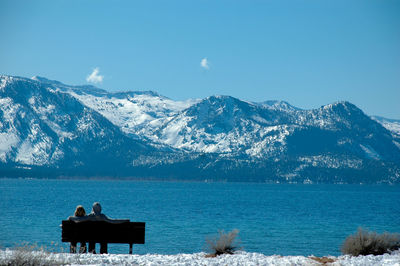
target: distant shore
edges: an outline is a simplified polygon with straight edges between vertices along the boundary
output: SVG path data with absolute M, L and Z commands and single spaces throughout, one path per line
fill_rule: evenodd
M 322 182 L 320 183 L 314 182 L 310 183 L 298 182 L 278 182 L 268 181 L 258 182 L 253 180 L 247 181 L 240 180 L 234 181 L 230 180 L 210 179 L 181 179 L 159 178 L 133 177 L 127 177 L 95 176 L 91 177 L 85 176 L 67 176 L 45 177 L 14 177 L 0 176 L 0 180 L 43 180 L 66 181 L 118 181 L 125 182 L 123 181 L 132 182 L 151 182 L 155 183 L 159 182 L 172 183 L 205 183 L 228 184 L 255 184 L 278 185 L 329 185 L 348 186 L 346 185 L 355 186 L 399 186 L 400 183 L 346 183 L 342 182 L 332 183 L 326 183 Z

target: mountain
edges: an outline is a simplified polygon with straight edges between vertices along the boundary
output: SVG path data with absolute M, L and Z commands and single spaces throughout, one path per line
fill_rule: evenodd
M 175 101 L 151 91 L 110 92 L 91 86 L 71 86 L 41 77 L 25 78 L 2 75 L 0 79 L 0 176 L 49 176 L 84 176 L 150 178 L 161 179 L 179 179 L 306 183 L 398 183 L 400 179 L 400 136 L 397 121 L 368 116 L 356 106 L 348 102 L 339 102 L 323 106 L 317 109 L 305 110 L 295 107 L 284 101 L 247 102 L 230 96 L 211 96 L 204 99 L 193 99 L 185 101 Z
M 229 96 L 211 96 L 189 107 L 167 121 L 156 131 L 153 139 L 172 146 L 176 148 L 182 148 L 193 151 L 238 154 L 244 154 L 257 157 L 272 156 L 282 148 L 282 143 L 287 133 L 287 125 L 293 118 L 293 113 L 286 110 L 280 110 L 246 102 L 240 100 Z
M 3 164 L 2 171 L 9 172 L 10 168 L 25 169 L 42 172 L 59 170 L 63 174 L 83 175 L 87 173 L 99 175 L 108 175 L 115 174 L 115 169 L 119 168 L 123 170 L 130 166 L 140 156 L 156 153 L 157 149 L 142 141 L 129 138 L 116 126 L 97 112 L 81 103 L 78 99 L 58 89 L 60 83 L 54 82 L 51 86 L 48 82 L 17 77 L 0 76 L 0 160 Z

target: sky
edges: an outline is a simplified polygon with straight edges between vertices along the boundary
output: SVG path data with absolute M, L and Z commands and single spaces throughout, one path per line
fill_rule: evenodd
M 113 1 L 97 0 L 0 0 L 0 74 L 30 77 L 37 75 L 72 85 L 91 84 L 110 91 L 133 90 L 151 90 L 175 100 L 202 98 L 213 95 L 228 95 L 248 101 L 284 100 L 297 107 L 309 109 L 338 101 L 351 101 L 369 115 L 377 115 L 400 120 L 400 1 L 396 0 L 242 0 L 180 0 Z

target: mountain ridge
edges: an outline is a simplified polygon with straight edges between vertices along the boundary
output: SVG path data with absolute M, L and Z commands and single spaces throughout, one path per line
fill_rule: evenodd
M 28 78 L 0 75 L 0 175 L 32 175 L 31 168 L 57 175 L 134 177 L 172 179 L 187 179 L 268 182 L 301 182 L 332 183 L 376 182 L 397 183 L 400 178 L 400 138 L 387 124 L 367 115 L 355 105 L 345 100 L 308 110 L 298 108 L 283 101 L 267 101 L 256 103 L 245 101 L 229 96 L 214 95 L 202 99 L 175 101 L 151 91 L 108 92 L 93 86 L 71 86 L 41 77 Z

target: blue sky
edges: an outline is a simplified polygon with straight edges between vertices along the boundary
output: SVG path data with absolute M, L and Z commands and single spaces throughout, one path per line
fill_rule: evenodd
M 201 98 L 218 94 L 229 95 L 249 101 L 284 100 L 301 108 L 314 108 L 340 100 L 347 100 L 357 105 L 368 114 L 400 119 L 400 1 L 380 0 L 372 1 L 332 0 L 220 1 L 216 0 L 148 1 L 57 0 L 38 1 L 0 0 L 0 73 L 29 77 L 37 75 L 61 81 L 67 84 L 92 84 L 111 91 L 122 90 L 154 90 L 161 94 L 176 100 L 191 98 Z

